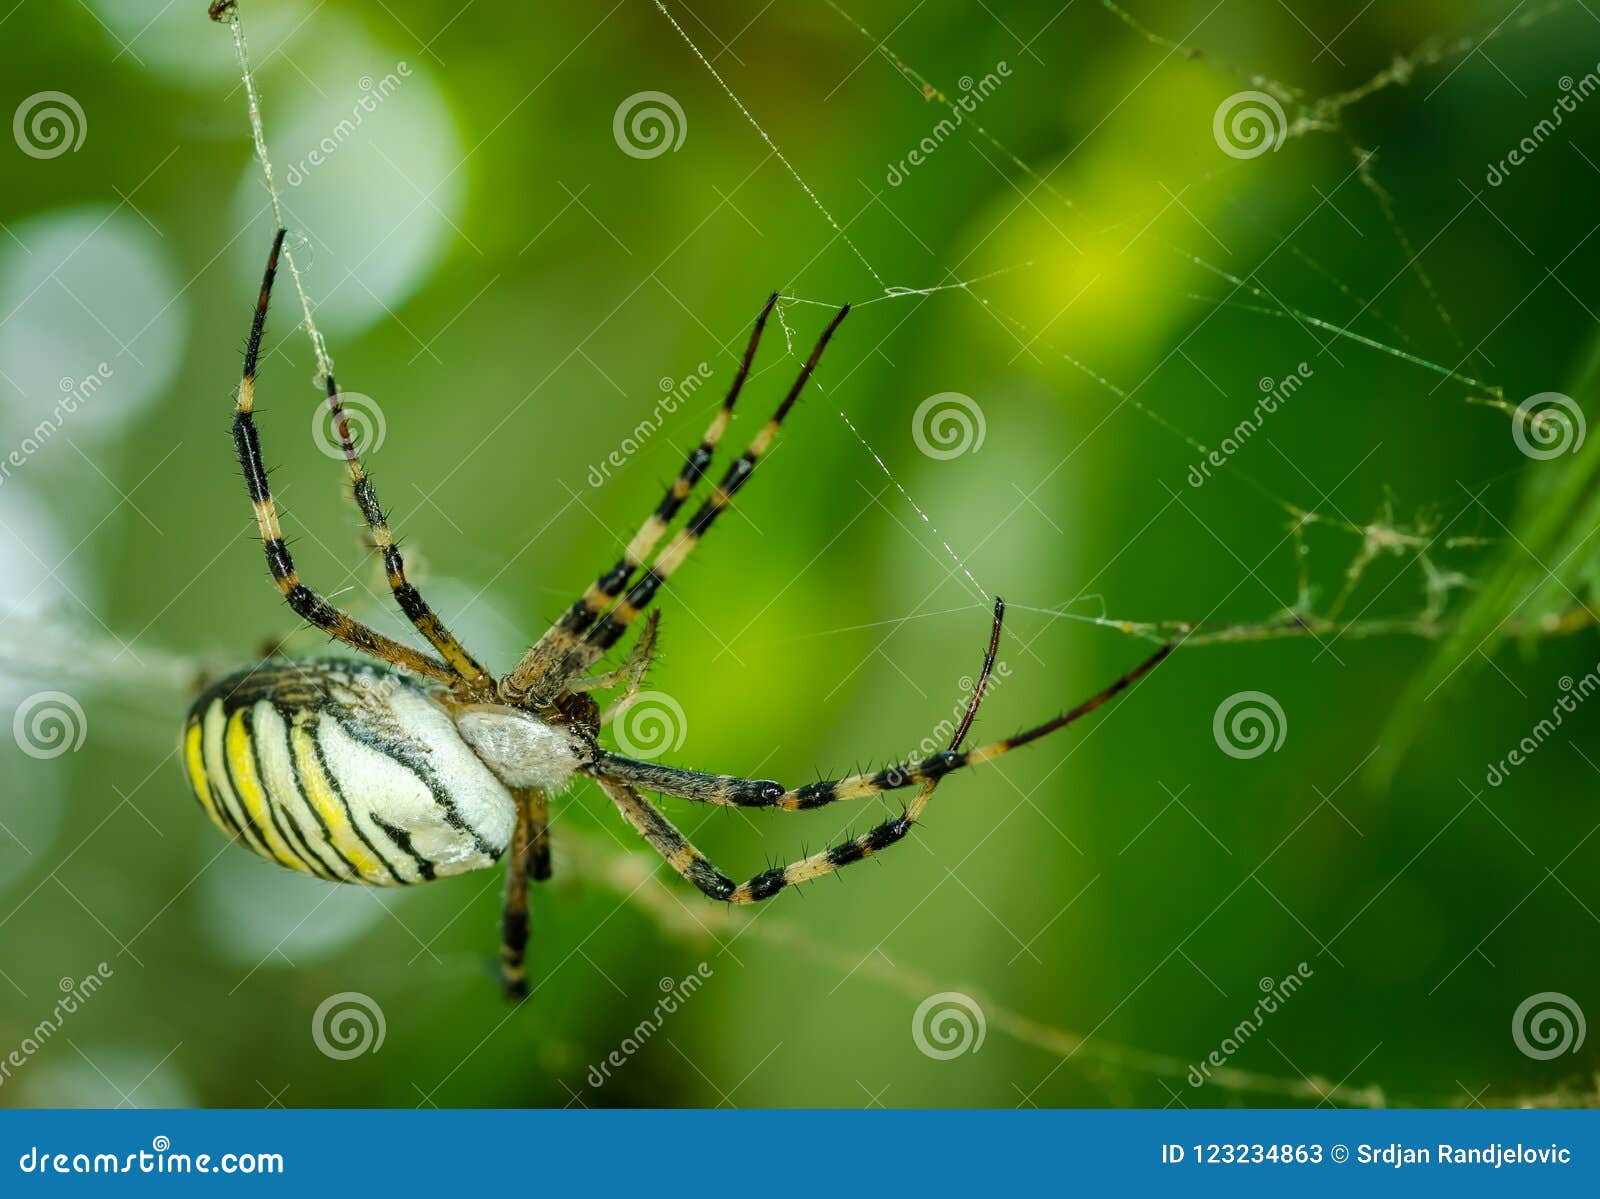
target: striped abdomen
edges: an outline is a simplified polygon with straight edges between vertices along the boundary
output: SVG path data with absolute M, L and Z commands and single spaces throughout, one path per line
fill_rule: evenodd
M 510 793 L 466 743 L 433 691 L 398 673 L 350 662 L 268 662 L 214 684 L 196 700 L 186 721 L 181 748 L 186 775 L 203 809 L 220 830 L 265 858 L 323 879 L 379 885 L 409 884 L 490 866 L 511 842 L 516 807 Z

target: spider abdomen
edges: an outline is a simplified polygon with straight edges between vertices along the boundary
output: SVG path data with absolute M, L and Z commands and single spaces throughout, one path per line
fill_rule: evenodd
M 404 885 L 482 868 L 496 862 L 511 840 L 517 812 L 513 796 L 462 737 L 437 691 L 394 671 L 348 662 L 267 662 L 214 684 L 195 701 L 186 721 L 182 745 L 185 773 L 201 806 L 220 830 L 267 860 L 329 880 L 377 885 Z

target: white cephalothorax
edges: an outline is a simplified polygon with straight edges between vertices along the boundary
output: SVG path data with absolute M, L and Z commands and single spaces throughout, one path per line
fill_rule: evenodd
M 583 746 L 569 730 L 547 724 L 532 714 L 500 705 L 467 705 L 456 710 L 455 721 L 460 734 L 497 776 L 510 787 L 537 788 L 550 792 L 562 790 L 572 780 L 584 758 Z

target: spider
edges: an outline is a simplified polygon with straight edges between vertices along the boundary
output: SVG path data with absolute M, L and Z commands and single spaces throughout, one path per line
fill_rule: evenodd
M 780 782 L 701 772 L 631 759 L 602 748 L 598 734 L 636 698 L 656 645 L 659 611 L 651 612 L 624 662 L 610 672 L 590 673 L 635 622 L 748 481 L 804 388 L 849 305 L 834 314 L 777 409 L 695 512 L 658 554 L 653 554 L 709 466 L 752 365 L 777 293 L 760 310 L 725 400 L 658 505 L 611 566 L 566 611 L 510 671 L 498 680 L 453 636 L 407 578 L 400 552 L 352 440 L 335 379 L 326 378 L 326 393 L 352 490 L 401 610 L 438 655 L 424 653 L 359 623 L 301 581 L 279 525 L 253 413 L 258 357 L 284 230 L 273 241 L 249 333 L 233 420 L 233 439 L 273 580 L 296 615 L 377 662 L 268 660 L 212 684 L 188 713 L 180 749 L 188 780 L 204 812 L 225 834 L 265 858 L 328 881 L 405 886 L 507 862 L 501 937 L 501 980 L 510 999 L 526 996 L 529 882 L 550 877 L 549 798 L 580 775 L 591 778 L 651 847 L 678 873 L 713 900 L 754 903 L 878 853 L 907 836 L 942 777 L 1044 737 L 1089 713 L 1152 670 L 1173 647 L 1166 645 L 1106 689 L 1064 714 L 997 743 L 962 750 L 997 652 L 1004 606 L 998 601 L 982 672 L 949 748 L 922 761 L 790 789 Z M 898 816 L 832 848 L 737 883 L 705 858 L 640 791 L 714 805 L 804 810 L 915 786 L 919 790 Z M 602 709 L 592 694 L 620 687 L 621 694 Z

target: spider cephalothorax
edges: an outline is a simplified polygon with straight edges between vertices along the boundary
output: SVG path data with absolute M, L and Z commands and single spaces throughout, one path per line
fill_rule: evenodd
M 352 442 L 337 385 L 330 375 L 325 387 L 352 489 L 400 608 L 438 656 L 422 652 L 359 623 L 300 581 L 279 525 L 253 415 L 257 360 L 284 231 L 274 239 L 249 335 L 234 417 L 233 436 L 273 579 L 292 610 L 333 638 L 385 664 L 268 661 L 212 685 L 191 708 L 181 744 L 187 776 L 202 806 L 220 829 L 265 858 L 328 880 L 384 885 L 413 883 L 508 862 L 501 959 L 508 994 L 525 994 L 528 880 L 550 876 L 548 799 L 580 775 L 591 778 L 667 864 L 711 898 L 737 903 L 759 901 L 873 855 L 906 836 L 944 775 L 1006 753 L 1068 725 L 1138 680 L 1171 650 L 1166 645 L 1108 688 L 1064 714 L 1003 741 L 962 750 L 997 651 L 1003 608 L 998 601 L 982 674 L 947 750 L 917 762 L 793 789 L 775 781 L 686 770 L 612 754 L 599 743 L 603 730 L 635 700 L 655 647 L 658 613 L 651 612 L 624 663 L 610 672 L 589 673 L 629 630 L 750 478 L 803 390 L 849 306 L 834 315 L 775 411 L 670 542 L 656 550 L 712 462 L 779 296 L 772 294 L 759 314 L 726 398 L 662 499 L 621 553 L 507 674 L 498 680 L 450 633 L 406 577 L 403 559 Z M 711 864 L 640 792 L 649 791 L 713 805 L 801 810 L 912 787 L 918 790 L 901 814 L 842 844 L 738 883 Z M 618 686 L 623 693 L 602 708 L 591 695 Z

